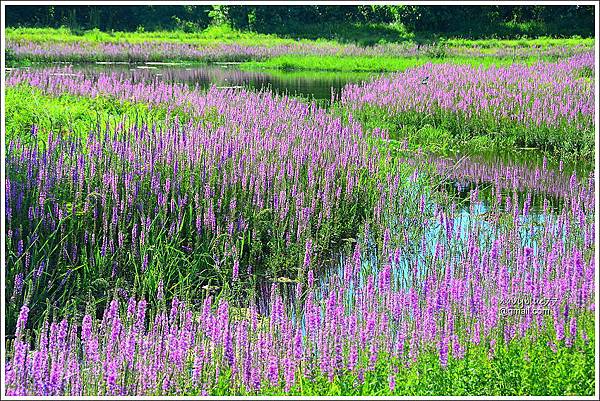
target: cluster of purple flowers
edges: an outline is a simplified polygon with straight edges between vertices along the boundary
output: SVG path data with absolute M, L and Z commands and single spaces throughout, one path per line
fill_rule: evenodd
M 368 82 L 346 85 L 341 94 L 341 103 L 355 109 L 366 107 L 381 108 L 391 115 L 427 114 L 441 120 L 453 120 L 461 127 L 477 129 L 483 126 L 489 131 L 500 131 L 506 127 L 515 126 L 535 129 L 543 127 L 553 130 L 563 127 L 569 127 L 577 131 L 593 132 L 594 111 L 594 82 L 581 76 L 581 71 L 592 71 L 594 67 L 594 54 L 589 52 L 556 62 L 539 62 L 529 66 L 514 64 L 508 67 L 474 67 L 467 65 L 429 64 Z
M 378 366 L 389 371 L 391 388 L 395 383 L 393 372 L 415 363 L 421 353 L 438 353 L 440 365 L 445 367 L 451 359 L 462 359 L 470 347 L 487 346 L 490 359 L 499 345 L 547 335 L 551 349 L 589 341 L 584 327 L 593 322 L 594 300 L 593 220 L 583 215 L 590 212 L 577 196 L 577 183 L 573 183 L 572 193 L 558 217 L 549 212 L 538 237 L 523 235 L 537 224 L 527 219 L 526 205 L 514 204 L 514 225 L 500 224 L 497 218 L 505 213 L 493 208 L 492 217 L 472 220 L 466 234 L 459 224 L 453 208 L 435 207 L 434 217 L 415 224 L 441 227 L 434 238 L 435 252 L 427 253 L 425 241 L 433 239 L 424 234 L 414 255 L 406 242 L 412 230 L 386 231 L 377 270 L 366 266 L 367 259 L 359 244 L 342 266 L 343 273 L 334 273 L 317 281 L 309 280 L 307 285 L 295 284 L 294 298 L 284 297 L 283 284 L 272 284 L 267 312 L 262 314 L 252 301 L 240 306 L 208 297 L 199 311 L 173 298 L 170 309 L 161 306 L 149 319 L 146 301 L 130 298 L 121 314 L 118 299 L 114 299 L 99 320 L 88 314 L 79 319 L 45 322 L 36 338 L 24 330 L 29 309 L 25 304 L 21 310 L 6 376 L 9 395 L 93 395 L 211 394 L 228 377 L 227 388 L 233 394 L 258 393 L 265 388 L 292 390 L 301 376 L 331 380 L 350 373 L 359 379 Z M 507 313 L 507 306 L 544 305 L 548 313 Z M 499 234 L 488 241 L 478 241 L 480 235 L 491 232 L 486 224 L 494 224 Z M 524 238 L 536 238 L 533 246 L 525 245 Z M 478 201 L 476 190 L 471 200 Z
M 202 45 L 172 42 L 150 41 L 141 43 L 113 42 L 90 43 L 86 42 L 55 42 L 49 41 L 41 42 L 22 40 L 8 40 L 6 48 L 14 53 L 17 58 L 26 58 L 31 60 L 74 61 L 86 61 L 95 60 L 140 62 L 145 61 L 184 60 L 211 61 L 230 61 L 259 60 L 282 55 L 370 56 L 415 57 L 428 56 L 435 54 L 443 54 L 447 56 L 486 57 L 490 56 L 519 58 L 534 57 L 566 57 L 591 49 L 580 46 L 568 47 L 552 46 L 544 49 L 532 47 L 518 47 L 508 50 L 504 48 L 489 49 L 454 47 L 444 45 L 388 44 L 381 44 L 365 47 L 352 44 L 341 44 L 297 42 L 288 44 L 266 45 L 248 45 L 229 43 Z
M 482 46 L 462 47 L 455 47 L 455 51 L 451 54 L 469 57 L 484 57 L 488 56 L 504 58 L 523 59 L 534 57 L 535 58 L 558 58 L 556 59 L 567 58 L 582 53 L 588 52 L 592 50 L 589 46 L 581 45 L 573 46 L 550 46 L 546 47 L 536 46 L 515 46 L 511 47 L 505 46 L 494 48 L 486 48 Z
M 45 133 L 43 141 L 20 137 L 10 138 L 7 149 L 6 212 L 7 243 L 11 268 L 8 277 L 14 284 L 10 295 L 22 300 L 22 279 L 38 282 L 42 269 L 49 292 L 67 286 L 83 272 L 76 267 L 85 265 L 86 282 L 106 275 L 114 279 L 131 276 L 131 272 L 148 277 L 163 265 L 163 255 L 155 249 L 166 240 L 175 251 L 168 259 L 179 268 L 199 261 L 198 251 L 204 247 L 213 247 L 212 260 L 204 263 L 223 275 L 244 281 L 249 277 L 248 265 L 264 268 L 265 260 L 275 253 L 297 263 L 290 263 L 288 269 L 277 274 L 305 275 L 310 259 L 305 259 L 305 244 L 314 238 L 316 255 L 329 249 L 332 232 L 344 233 L 336 224 L 349 232 L 362 219 L 374 213 L 377 219 L 381 219 L 381 207 L 373 209 L 374 204 L 383 205 L 400 191 L 401 175 L 394 173 L 394 162 L 387 150 L 370 143 L 358 123 L 343 124 L 339 118 L 316 106 L 285 96 L 274 96 L 270 93 L 214 88 L 204 92 L 179 84 L 158 82 L 133 84 L 114 75 L 103 75 L 89 79 L 81 75 L 58 75 L 50 71 L 19 72 L 9 77 L 9 86 L 27 82 L 52 94 L 69 93 L 86 96 L 110 96 L 119 100 L 142 102 L 167 109 L 167 118 L 151 124 L 122 121 L 95 128 L 85 136 Z M 168 113 L 178 107 L 193 116 L 183 123 Z M 384 138 L 384 132 L 376 131 L 371 134 Z M 224 242 L 215 248 L 216 240 Z
M 76 42 L 45 42 L 9 41 L 6 48 L 12 50 L 17 57 L 39 60 L 66 60 L 70 61 L 81 60 L 134 61 L 162 61 L 171 59 L 184 60 L 215 61 L 229 61 L 258 60 L 283 55 L 331 55 L 364 56 L 384 55 L 407 56 L 416 55 L 423 50 L 418 50 L 416 46 L 398 45 L 366 47 L 350 45 L 315 44 L 302 42 L 269 46 L 230 44 L 222 44 L 203 46 L 192 44 L 153 41 L 142 43 L 121 42 L 92 44 Z
M 486 347 L 491 359 L 498 347 L 516 340 L 548 337 L 551 349 L 586 342 L 594 307 L 594 206 L 589 184 L 572 175 L 558 212 L 544 206 L 542 220 L 531 214 L 529 198 L 521 202 L 517 192 L 523 184 L 513 171 L 498 170 L 496 202 L 479 214 L 479 189 L 472 190 L 468 209 L 437 196 L 429 176 L 393 157 L 381 130 L 368 133 L 350 116 L 346 122 L 313 104 L 265 92 L 210 88 L 206 93 L 180 84 L 131 82 L 116 74 L 102 74 L 93 78 L 52 69 L 43 71 L 16 71 L 7 76 L 7 85 L 29 84 L 53 95 L 107 96 L 118 101 L 141 102 L 166 109 L 168 118 L 152 123 L 121 121 L 93 129 L 85 136 L 32 131 L 30 137 L 11 137 L 7 146 L 6 214 L 8 295 L 22 305 L 5 365 L 8 395 L 119 395 L 210 394 L 225 385 L 232 394 L 258 393 L 269 387 L 293 392 L 300 378 L 323 378 L 331 382 L 349 373 L 359 380 L 379 367 L 389 373 L 389 388 L 395 387 L 394 371 L 415 363 L 420 354 L 435 353 L 442 367 L 465 356 L 470 347 Z M 141 278 L 171 262 L 161 251 L 177 248 L 168 258 L 206 248 L 224 250 L 210 264 L 235 287 L 258 265 L 245 245 L 265 240 L 282 254 L 296 247 L 294 267 L 299 273 L 295 280 L 279 280 L 268 287 L 264 306 L 249 298 L 205 296 L 201 309 L 167 296 L 161 280 L 153 302 L 133 297 L 114 298 L 98 320 L 92 310 L 80 316 L 44 320 L 36 335 L 27 326 L 34 306 L 22 295 L 23 283 L 44 275 L 46 288 L 58 285 L 49 278 L 80 277 L 85 280 L 113 275 Z M 319 251 L 332 243 L 335 224 L 359 221 L 361 227 L 352 250 L 334 269 L 322 269 Z M 463 91 L 501 89 L 514 70 L 476 70 L 479 84 L 464 85 Z M 511 68 L 533 78 L 553 74 L 549 82 L 559 83 L 555 64 Z M 389 87 L 404 79 L 396 77 L 370 96 L 376 101 L 403 107 Z M 549 313 L 509 313 L 507 307 L 526 299 L 529 305 L 544 305 Z M 469 82 L 461 66 L 445 67 L 454 78 Z M 178 267 L 184 275 L 201 256 L 193 255 Z M 186 122 L 171 117 L 176 109 L 183 109 L 190 117 Z M 344 100 L 357 96 L 357 86 L 344 91 Z M 432 87 L 442 87 L 445 77 L 430 78 Z M 545 86 L 532 78 L 523 87 Z M 378 90 L 381 80 L 361 87 Z M 405 93 L 408 104 L 420 95 Z M 266 231 L 260 219 L 270 215 Z M 574 60 L 561 63 L 566 71 Z M 538 175 L 550 176 L 544 166 Z M 227 243 L 213 245 L 221 237 Z

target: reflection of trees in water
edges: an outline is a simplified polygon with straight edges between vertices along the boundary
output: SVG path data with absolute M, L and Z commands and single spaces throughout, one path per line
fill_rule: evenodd
M 180 82 L 204 88 L 213 85 L 220 87 L 245 87 L 258 90 L 265 89 L 270 89 L 280 93 L 296 94 L 306 97 L 320 99 L 330 99 L 332 88 L 338 93 L 345 84 L 368 78 L 370 74 L 337 74 L 291 73 L 245 70 L 238 69 L 234 64 L 198 66 L 178 66 L 156 65 L 102 64 L 104 65 L 73 65 L 73 71 L 81 72 L 87 76 L 96 76 L 107 73 L 114 72 L 133 82 L 151 82 L 156 80 L 171 83 Z
M 471 190 L 477 187 L 483 188 L 482 195 L 487 191 L 489 196 L 493 188 L 497 192 L 510 192 L 515 191 L 521 195 L 530 194 L 534 200 L 540 200 L 540 205 L 533 204 L 531 208 L 540 207 L 543 199 L 550 195 L 549 200 L 558 205 L 575 191 L 579 192 L 581 201 L 593 208 L 594 196 L 594 189 L 593 172 L 575 172 L 573 166 L 548 166 L 546 161 L 536 160 L 536 156 L 524 157 L 520 160 L 515 158 L 485 157 L 445 157 L 429 156 L 428 163 L 434 166 L 437 173 L 448 180 L 449 185 L 446 189 L 460 196 L 468 196 Z M 414 163 L 413 159 L 406 162 Z

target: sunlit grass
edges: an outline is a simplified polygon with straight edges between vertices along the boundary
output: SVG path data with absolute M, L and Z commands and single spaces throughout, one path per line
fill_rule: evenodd
M 421 57 L 362 56 L 353 57 L 342 56 L 285 55 L 273 57 L 263 61 L 251 61 L 243 64 L 242 68 L 256 68 L 277 69 L 289 71 L 300 70 L 316 71 L 381 72 L 388 72 L 403 71 L 409 68 L 420 66 L 429 63 L 439 64 L 444 63 L 470 65 L 476 67 L 481 65 L 485 67 L 498 66 L 507 66 L 517 63 L 530 65 L 540 60 L 540 58 L 532 57 L 514 60 L 510 58 L 490 57 L 473 58 L 463 57 L 430 58 L 425 56 Z

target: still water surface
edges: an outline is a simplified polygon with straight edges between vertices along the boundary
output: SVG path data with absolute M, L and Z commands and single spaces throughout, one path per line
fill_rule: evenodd
M 178 82 L 206 88 L 212 85 L 219 87 L 241 87 L 253 90 L 270 90 L 279 94 L 284 94 L 322 101 L 331 100 L 332 90 L 339 93 L 346 84 L 364 81 L 382 75 L 377 73 L 359 72 L 290 71 L 268 70 L 248 70 L 243 68 L 241 63 L 214 63 L 203 65 L 191 65 L 171 63 L 151 63 L 139 64 L 99 62 L 95 63 L 68 64 L 76 71 L 81 71 L 90 75 L 105 73 L 116 73 L 128 75 L 134 82 L 147 81 L 157 79 L 168 82 Z M 31 68 L 46 68 L 49 64 L 38 64 Z

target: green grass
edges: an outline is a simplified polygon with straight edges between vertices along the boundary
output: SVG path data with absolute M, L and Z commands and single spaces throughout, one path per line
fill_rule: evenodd
M 135 43 L 141 43 L 150 41 L 159 42 L 170 42 L 206 45 L 221 43 L 234 43 L 242 45 L 253 45 L 272 46 L 299 42 L 290 38 L 282 38 L 277 35 L 235 30 L 226 26 L 212 26 L 200 32 L 169 31 L 137 32 L 104 32 L 97 29 L 75 33 L 67 28 L 5 28 L 6 40 L 15 40 L 39 42 L 76 42 L 99 43 L 116 43 L 120 42 Z M 321 44 L 327 41 L 316 41 Z M 306 39 L 305 42 L 313 42 Z
M 475 47 L 489 49 L 499 48 L 532 47 L 540 47 L 544 49 L 551 47 L 563 47 L 584 46 L 593 48 L 594 44 L 594 38 L 583 38 L 576 36 L 569 38 L 559 38 L 545 37 L 514 39 L 475 39 L 453 38 L 443 39 L 439 41 L 451 47 L 467 47 L 471 48 Z
M 365 396 L 476 396 L 539 395 L 555 396 L 566 395 L 593 395 L 595 386 L 594 363 L 594 340 L 574 348 L 558 347 L 556 354 L 541 339 L 536 342 L 527 339 L 512 342 L 507 346 L 499 346 L 493 358 L 488 360 L 488 345 L 471 346 L 464 359 L 451 359 L 445 368 L 441 366 L 436 352 L 431 352 L 420 356 L 417 362 L 408 367 L 400 365 L 395 376 L 396 387 L 392 392 L 389 387 L 389 376 L 395 374 L 389 371 L 387 357 L 381 357 L 374 370 L 365 372 L 365 378 L 361 384 L 354 375 L 348 375 L 331 383 L 321 376 L 313 381 L 303 378 L 300 384 L 288 395 Z M 261 391 L 261 395 L 283 395 L 286 393 L 276 389 Z M 227 395 L 227 390 L 214 395 Z
M 270 34 L 247 31 L 242 31 L 225 26 L 212 26 L 198 32 L 170 31 L 135 32 L 103 32 L 97 29 L 85 31 L 73 31 L 68 28 L 20 28 L 6 27 L 5 34 L 6 40 L 23 40 L 39 42 L 51 41 L 66 42 L 124 42 L 137 43 L 151 41 L 208 44 L 216 42 L 223 43 L 236 43 L 250 45 L 273 45 L 295 43 L 299 41 L 304 42 L 331 43 L 343 43 L 354 42 L 365 45 L 380 43 L 415 42 L 428 43 L 433 39 L 422 39 L 406 33 L 400 27 L 375 25 L 363 26 L 349 24 L 340 34 L 340 26 L 334 26 L 324 29 L 331 31 L 331 35 L 292 35 L 288 33 Z M 440 38 L 434 41 L 453 47 L 473 47 L 488 48 L 515 47 L 539 47 L 546 48 L 554 46 L 563 46 L 567 47 L 579 45 L 594 47 L 594 38 L 581 38 L 576 36 L 571 38 L 556 38 L 546 37 L 515 39 L 484 39 Z M 350 36 L 358 38 L 357 40 L 349 40 Z M 344 31 L 351 31 L 352 35 L 345 34 Z M 377 33 L 376 38 L 373 33 Z
M 26 137 L 30 131 L 32 125 L 36 125 L 39 130 L 46 132 L 62 133 L 75 132 L 84 133 L 94 128 L 97 124 L 113 126 L 125 117 L 131 120 L 140 119 L 155 121 L 159 124 L 163 123 L 167 112 L 166 108 L 152 107 L 144 103 L 122 102 L 102 96 L 93 98 L 63 94 L 59 96 L 44 95 L 41 90 L 25 85 L 5 88 L 6 111 L 5 120 L 7 138 L 20 137 Z M 173 117 L 177 115 L 183 122 L 189 119 L 188 115 L 179 110 L 171 111 Z
M 551 158 L 582 162 L 586 167 L 593 158 L 593 130 L 579 130 L 567 127 L 556 129 L 547 128 L 532 130 L 509 121 L 499 124 L 477 119 L 462 120 L 451 113 L 429 114 L 415 112 L 393 113 L 376 106 L 367 106 L 351 111 L 344 107 L 335 105 L 334 109 L 346 118 L 350 112 L 354 119 L 360 122 L 367 131 L 379 128 L 387 130 L 392 140 L 399 141 L 406 141 L 410 149 L 422 148 L 438 154 L 445 155 L 459 151 L 474 154 L 491 150 L 496 151 L 507 151 L 521 153 L 521 148 L 530 148 Z
M 420 66 L 429 63 L 443 63 L 468 64 L 476 67 L 482 65 L 487 68 L 493 66 L 508 66 L 516 63 L 533 64 L 540 59 L 532 57 L 516 60 L 510 58 L 490 57 L 480 58 L 458 57 L 437 58 L 419 57 L 364 56 L 357 57 L 353 56 L 320 56 L 286 55 L 274 57 L 263 61 L 249 61 L 242 64 L 242 68 L 251 69 L 277 69 L 287 71 L 301 70 L 314 71 L 366 72 L 388 72 L 403 71 L 409 68 Z

